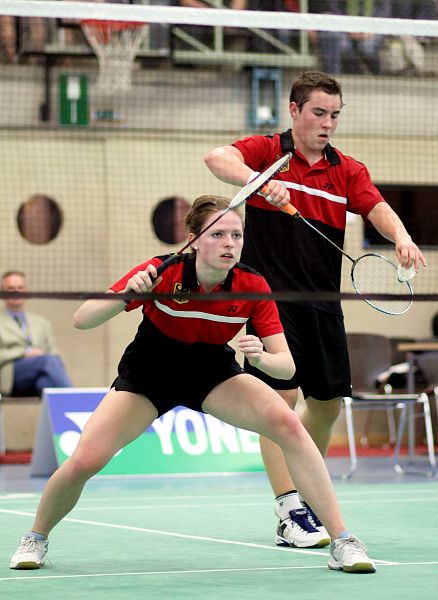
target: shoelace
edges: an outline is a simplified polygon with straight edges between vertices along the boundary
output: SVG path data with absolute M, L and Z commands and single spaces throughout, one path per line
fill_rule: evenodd
M 41 555 L 41 557 L 45 556 L 45 564 L 53 567 L 53 564 L 47 556 L 46 551 L 47 553 L 47 547 L 41 542 L 32 536 L 26 536 L 20 541 L 19 550 L 22 552 L 29 552 L 37 550 Z
M 351 548 L 361 553 L 366 554 L 366 548 L 364 544 L 354 536 L 351 536 L 347 538 L 341 538 L 336 541 L 336 546 L 338 550 L 342 552 L 347 545 L 351 546 Z
M 304 505 L 307 510 L 308 514 L 308 518 L 311 523 L 315 528 L 322 527 L 322 523 L 321 522 L 317 516 L 311 508 L 305 501 Z
M 42 543 L 38 540 L 32 536 L 27 536 L 21 540 L 20 545 L 20 550 L 27 552 L 37 551 L 44 554 L 45 549 Z
M 297 524 L 302 529 L 309 533 L 314 533 L 318 531 L 309 520 L 306 508 L 300 508 L 289 512 L 290 518 L 292 522 Z

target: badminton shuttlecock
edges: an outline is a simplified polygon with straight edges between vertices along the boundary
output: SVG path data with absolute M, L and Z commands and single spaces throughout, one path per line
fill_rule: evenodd
M 416 274 L 416 273 L 415 269 L 413 265 L 412 266 L 408 268 L 404 268 L 401 264 L 399 264 L 398 269 L 398 279 L 400 282 L 404 282 L 412 279 Z

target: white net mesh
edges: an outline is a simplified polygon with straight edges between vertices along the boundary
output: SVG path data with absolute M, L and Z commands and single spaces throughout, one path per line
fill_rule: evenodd
M 331 144 L 368 166 L 372 179 L 426 255 L 428 266 L 412 280 L 415 296 L 413 307 L 404 315 L 393 319 L 378 314 L 361 301 L 342 302 L 349 331 L 377 331 L 393 337 L 429 337 L 431 320 L 438 309 L 437 299 L 419 302 L 420 295 L 438 294 L 438 19 L 384 18 L 321 14 L 342 1 L 283 0 L 301 12 L 227 10 L 230 0 L 212 0 L 216 8 L 192 9 L 166 5 L 174 0 L 133 0 L 143 4 L 41 0 L 0 0 L 0 160 L 3 168 L 0 195 L 0 270 L 24 269 L 32 292 L 59 292 L 65 295 L 105 290 L 126 271 L 150 257 L 179 250 L 187 239 L 182 217 L 195 197 L 209 193 L 233 197 L 238 189 L 215 178 L 203 163 L 208 151 L 254 134 L 265 136 L 293 127 L 289 107 L 291 83 L 304 70 L 326 70 L 342 84 L 344 105 Z M 79 303 L 33 300 L 57 326 L 66 347 L 65 357 L 77 385 L 108 385 L 112 380 L 122 347 L 132 339 L 139 315 L 132 315 L 131 326 L 122 318 L 86 334 L 93 360 L 84 361 L 84 334 L 70 333 L 72 316 Z M 379 238 L 362 218 L 349 215 L 344 248 L 353 257 L 376 251 L 395 262 L 394 245 Z M 88 45 L 80 25 L 82 19 L 141 24 L 142 40 L 130 38 L 132 27 L 110 33 L 95 27 Z M 351 65 L 352 56 L 366 56 L 366 44 L 353 43 L 352 34 L 360 32 L 376 41 L 381 72 L 374 74 L 365 60 Z M 375 0 L 374 5 L 392 4 L 405 18 L 413 7 L 435 6 L 435 0 Z M 349 262 L 345 260 L 342 291 L 352 293 Z M 350 42 L 339 66 L 332 54 L 346 39 Z M 248 0 L 248 6 L 280 6 L 280 0 Z M 279 233 L 265 224 L 274 242 Z M 324 40 L 335 38 L 324 52 Z M 283 255 L 273 258 L 282 264 Z
M 328 70 L 341 82 L 345 104 L 332 145 L 367 165 L 375 182 L 426 253 L 430 267 L 413 283 L 417 294 L 438 291 L 438 171 L 438 19 L 383 18 L 309 13 L 315 8 L 313 0 L 294 2 L 301 12 L 230 10 L 228 0 L 213 0 L 216 8 L 192 9 L 164 5 L 166 0 L 137 4 L 35 0 L 0 0 L 0 16 L 4 33 L 9 23 L 12 38 L 1 37 L 5 56 L 0 57 L 0 155 L 4 169 L 0 202 L 1 219 L 0 256 L 5 271 L 11 262 L 34 274 L 35 288 L 60 290 L 103 289 L 127 267 L 148 256 L 177 249 L 182 240 L 174 236 L 183 204 L 207 192 L 232 196 L 236 189 L 212 177 L 202 159 L 210 149 L 255 134 L 267 135 L 290 128 L 289 93 L 292 81 L 302 70 Z M 321 31 L 343 40 L 342 34 L 361 33 L 377 38 L 381 72 L 375 75 L 363 60 L 357 69 L 343 63 L 336 73 L 334 59 L 325 66 Z M 64 217 L 59 231 L 48 244 L 35 245 L 24 240 L 18 215 L 21 204 L 28 213 L 27 199 L 39 194 L 57 202 Z M 357 257 L 369 248 L 394 259 L 393 245 L 374 237 L 362 220 L 352 217 L 346 236 L 346 251 Z M 160 237 L 152 224 L 161 204 L 176 209 L 166 218 L 169 231 Z M 399 8 L 428 3 L 395 2 Z M 124 23 L 123 27 L 105 27 L 104 22 Z M 95 25 L 79 27 L 84 19 Z M 95 100 L 105 94 L 105 103 Z M 83 30 L 94 52 L 84 40 Z M 348 278 L 344 290 L 351 290 Z

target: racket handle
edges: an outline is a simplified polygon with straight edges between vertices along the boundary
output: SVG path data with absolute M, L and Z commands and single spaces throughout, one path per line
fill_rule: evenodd
M 178 259 L 180 255 L 179 253 L 175 253 L 169 257 L 164 261 L 156 268 L 157 272 L 157 278 L 170 266 L 175 263 Z
M 298 211 L 292 204 L 288 203 L 288 204 L 282 207 L 281 208 L 282 211 L 287 213 L 292 216 L 300 216 L 300 214 Z
M 168 258 L 164 261 L 157 267 L 156 268 L 157 273 L 156 277 L 152 277 L 151 273 L 149 275 L 152 281 L 155 281 L 166 269 L 177 261 L 180 255 L 179 253 L 175 253 Z M 133 300 L 131 299 L 127 300 L 123 300 L 127 305 Z

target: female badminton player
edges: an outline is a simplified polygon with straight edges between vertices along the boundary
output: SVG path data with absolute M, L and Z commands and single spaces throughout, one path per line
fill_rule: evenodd
M 375 572 L 375 567 L 363 544 L 346 530 L 323 458 L 297 416 L 273 389 L 241 368 L 235 358 L 235 351 L 227 344 L 250 318 L 258 335 L 242 335 L 237 342 L 240 350 L 252 365 L 273 377 L 289 379 L 296 368 L 287 346 L 274 300 L 202 300 L 191 297 L 192 292 L 216 293 L 223 291 L 269 294 L 270 290 L 263 276 L 239 262 L 243 241 L 243 221 L 238 209 L 226 210 L 230 200 L 217 196 L 203 196 L 195 200 L 186 220 L 190 240 L 195 240 L 190 253 L 184 253 L 157 278 L 156 268 L 168 257 L 156 257 L 136 267 L 112 286 L 108 292 L 112 299 L 86 301 L 74 315 L 74 325 L 80 329 L 94 328 L 123 312 L 141 308 L 143 317 L 134 340 L 126 348 L 119 365 L 117 378 L 85 426 L 78 445 L 71 458 L 64 462 L 48 481 L 39 505 L 32 530 L 23 537 L 9 567 L 16 569 L 40 568 L 45 562 L 48 548 L 48 535 L 55 525 L 74 508 L 87 480 L 103 468 L 119 450 L 142 434 L 153 421 L 178 404 L 210 414 L 236 427 L 256 432 L 273 440 L 282 448 L 289 470 L 301 494 L 316 510 L 332 539 L 328 567 L 349 572 Z M 146 293 L 152 290 L 162 293 L 182 292 L 180 296 L 167 299 L 115 300 L 113 294 Z

